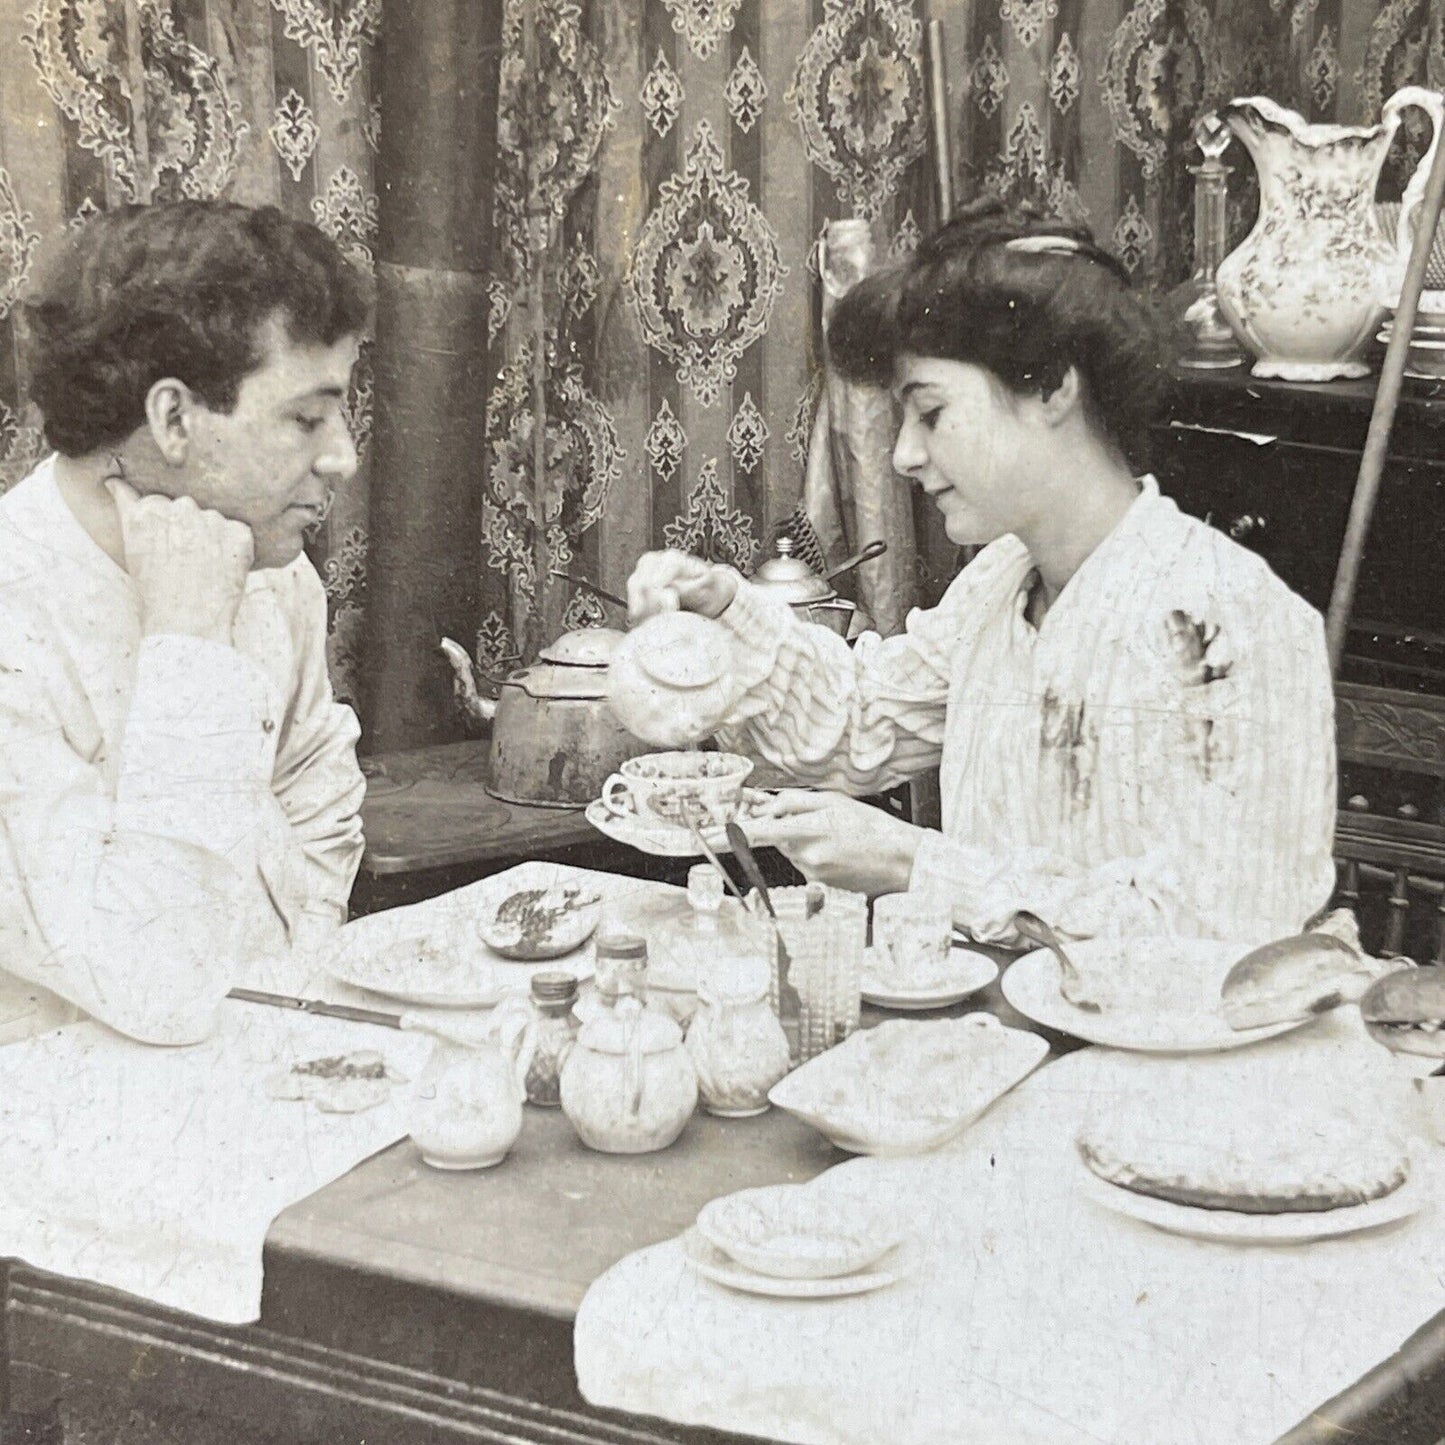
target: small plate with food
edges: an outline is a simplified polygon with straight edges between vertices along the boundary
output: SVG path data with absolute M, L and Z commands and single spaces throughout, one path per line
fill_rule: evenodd
M 601 892 L 585 875 L 560 865 L 543 862 L 526 862 L 468 890 L 467 904 L 473 912 L 479 937 L 493 952 L 508 960 L 531 962 L 554 960 L 580 949 L 597 929 L 601 910 Z
M 1234 1028 L 1224 1014 L 1220 990 L 1233 965 L 1252 949 L 1249 943 L 1161 936 L 1070 941 L 1066 949 L 1079 977 L 1067 989 L 1057 957 L 1046 948 L 1020 956 L 1003 972 L 1002 989 L 1006 1000 L 1021 1013 L 1039 1024 L 1093 1043 L 1126 1050 L 1177 1054 L 1212 1052 L 1239 1048 L 1303 1026 L 1313 1015 L 1291 1018 L 1254 1028 Z
M 955 944 L 941 961 L 929 960 L 925 968 L 899 970 L 892 957 L 871 946 L 864 950 L 861 978 L 861 998 L 876 1006 L 899 1011 L 917 1011 L 941 1008 L 960 1002 L 992 983 L 998 975 L 998 966 L 989 956 Z
M 393 1088 L 409 1081 L 388 1064 L 382 1054 L 373 1050 L 357 1050 L 350 1053 L 298 1061 L 267 1079 L 267 1091 L 270 1097 L 280 1100 L 313 1103 L 320 1111 L 330 1113 L 359 1113 L 381 1105 L 390 1098 Z

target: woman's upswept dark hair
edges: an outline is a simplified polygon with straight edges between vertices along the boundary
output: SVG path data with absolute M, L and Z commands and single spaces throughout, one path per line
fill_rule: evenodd
M 1094 423 L 1118 445 L 1132 465 L 1142 466 L 1147 450 L 1147 431 L 1162 389 L 1164 353 L 1161 328 L 1148 301 L 1133 288 L 1123 264 L 1095 244 L 1088 229 L 1065 223 L 1031 207 L 985 198 L 971 204 L 921 244 L 914 256 L 863 279 L 838 304 L 828 328 L 829 361 L 851 380 L 889 386 L 898 357 L 907 354 L 947 358 L 984 367 L 1016 395 L 1050 395 L 1073 365 L 1084 383 L 1085 404 Z M 1029 238 L 1065 238 L 1068 250 L 1009 248 L 1009 242 Z
M 270 316 L 280 312 L 292 341 L 329 346 L 364 329 L 370 313 L 370 281 L 313 225 L 294 220 L 274 207 L 251 208 L 224 202 L 184 202 L 119 208 L 96 217 L 68 240 L 24 309 L 31 337 L 30 395 L 43 413 L 47 443 L 63 454 L 77 456 L 120 443 L 145 421 L 145 399 L 154 382 L 170 375 L 184 382 L 214 411 L 233 409 L 242 379 L 263 362 L 261 329 Z

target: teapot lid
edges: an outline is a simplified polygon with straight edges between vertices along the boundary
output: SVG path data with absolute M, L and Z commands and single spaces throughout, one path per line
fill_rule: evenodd
M 666 612 L 649 617 L 628 635 L 627 655 L 648 679 L 662 688 L 685 692 L 712 686 L 725 674 L 731 664 L 731 641 L 725 628 L 715 621 L 692 612 Z
M 777 538 L 777 555 L 762 564 L 752 579 L 753 583 L 790 604 L 817 602 L 831 599 L 837 595 L 828 582 L 794 554 L 794 540 L 785 534 Z
M 624 1055 L 628 1049 L 628 1026 L 630 1019 L 635 1018 L 641 1041 L 641 1053 L 648 1054 L 665 1052 L 681 1045 L 683 1035 L 680 1027 L 671 1017 L 655 1009 L 641 1006 L 635 999 L 627 997 L 611 1008 L 601 1008 L 591 1011 L 580 1032 L 579 1043 L 584 1047 L 610 1055 Z
M 544 662 L 573 666 L 605 667 L 612 653 L 625 634 L 615 629 L 604 627 L 579 628 L 564 634 L 539 652 L 539 659 Z

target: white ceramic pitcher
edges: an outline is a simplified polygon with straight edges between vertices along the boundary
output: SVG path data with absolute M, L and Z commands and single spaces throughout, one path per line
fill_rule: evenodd
M 432 1034 L 436 1040 L 430 1059 L 413 1089 L 408 1129 L 426 1163 L 444 1170 L 484 1169 L 502 1161 L 522 1129 L 526 1070 L 530 1059 L 529 1010 L 524 1002 L 508 999 L 483 1018 L 461 1014 L 450 1017 L 407 1013 L 403 1026 Z
M 1258 356 L 1252 374 L 1294 381 L 1315 381 L 1367 375 L 1362 353 L 1382 320 L 1387 302 L 1398 296 L 1413 231 L 1413 212 L 1418 207 L 1445 116 L 1445 98 L 1438 92 L 1408 85 L 1385 101 L 1380 124 L 1369 126 L 1316 125 L 1266 97 L 1239 98 L 1222 107 L 1220 114 L 1245 146 L 1256 166 L 1260 188 L 1260 212 L 1251 233 L 1219 266 L 1216 282 L 1221 310 L 1242 342 Z M 1430 114 L 1434 133 L 1405 194 L 1396 245 L 1383 232 L 1374 203 L 1379 174 L 1405 109 L 1413 104 Z

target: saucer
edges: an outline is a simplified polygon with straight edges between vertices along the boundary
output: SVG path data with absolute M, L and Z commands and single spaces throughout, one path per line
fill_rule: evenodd
M 713 1282 L 745 1293 L 792 1299 L 818 1299 L 844 1297 L 878 1290 L 896 1282 L 907 1274 L 910 1264 L 906 1248 L 896 1249 L 871 1267 L 851 1274 L 821 1278 L 788 1278 L 758 1273 L 743 1266 L 708 1241 L 693 1226 L 681 1237 L 685 1256 L 696 1273 Z
M 987 955 L 954 944 L 938 977 L 929 987 L 916 989 L 904 988 L 888 977 L 888 959 L 871 945 L 864 952 L 861 982 L 861 998 L 877 1006 L 902 1011 L 937 1009 L 959 1002 L 992 983 L 999 973 L 997 964 Z
M 600 797 L 587 805 L 584 815 L 589 823 L 611 839 L 655 856 L 680 858 L 705 856 L 691 830 L 684 827 L 660 822 L 646 822 L 634 813 L 622 813 L 611 810 Z M 744 789 L 737 817 L 738 822 L 745 823 L 755 815 L 770 796 L 757 790 Z M 702 830 L 703 840 L 716 852 L 731 852 L 731 845 L 723 828 L 712 826 Z

